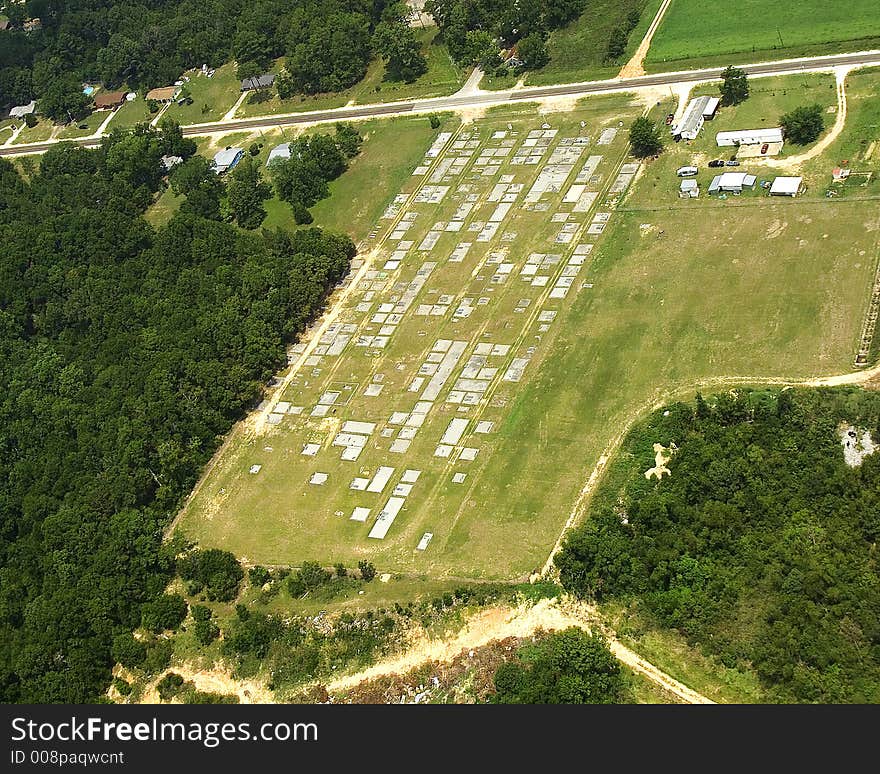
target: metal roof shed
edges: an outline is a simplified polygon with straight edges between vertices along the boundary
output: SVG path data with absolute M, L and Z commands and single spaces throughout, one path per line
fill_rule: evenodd
M 243 149 L 239 147 L 233 147 L 219 151 L 215 156 L 213 162 L 213 167 L 217 174 L 222 174 L 235 166 L 243 155 Z
M 266 164 L 267 167 L 274 161 L 279 159 L 284 160 L 289 159 L 291 154 L 290 151 L 290 143 L 283 143 L 274 147 L 270 152 L 267 159 Z
M 777 177 L 774 180 L 770 189 L 770 195 L 777 196 L 787 196 L 794 197 L 801 193 L 803 188 L 803 177 Z

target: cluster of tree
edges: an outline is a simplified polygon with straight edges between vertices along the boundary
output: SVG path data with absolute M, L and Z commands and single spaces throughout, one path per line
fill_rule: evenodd
M 233 694 L 223 694 L 199 691 L 192 681 L 186 681 L 180 674 L 173 672 L 168 672 L 156 685 L 157 692 L 161 700 L 169 702 L 175 699 L 180 703 L 189 704 L 239 704 L 239 698 Z
M 615 61 L 622 57 L 626 50 L 630 35 L 640 21 L 641 13 L 639 10 L 634 8 L 627 15 L 622 24 L 614 28 L 610 34 L 608 44 L 606 55 L 606 60 L 611 61 Z
M 251 675 L 262 669 L 270 675 L 269 688 L 281 692 L 305 681 L 331 674 L 336 670 L 366 664 L 389 646 L 398 627 L 395 617 L 382 611 L 357 614 L 344 613 L 328 623 L 296 617 L 283 619 L 238 605 L 235 616 L 224 629 L 220 652 L 236 664 L 236 673 L 244 676 Z
M 747 74 L 741 69 L 729 65 L 722 73 L 722 82 L 719 88 L 720 90 L 722 104 L 726 106 L 738 105 L 748 99 L 750 92 L 750 87 Z
M 625 697 L 625 682 L 618 662 L 601 637 L 592 635 L 578 628 L 573 627 L 544 637 L 535 644 L 521 648 L 514 659 L 503 662 L 494 675 L 495 695 L 491 698 L 495 704 L 606 704 L 621 703 Z
M 142 658 L 155 670 L 170 656 L 160 641 L 138 644 L 129 633 L 144 622 L 156 629 L 172 622 L 182 609 L 178 601 L 161 598 L 184 546 L 163 541 L 163 530 L 226 431 L 256 402 L 267 379 L 285 359 L 285 347 L 321 309 L 328 293 L 348 271 L 355 250 L 349 238 L 311 230 L 250 233 L 184 209 L 157 232 L 142 217 L 161 184 L 161 154 L 189 155 L 193 147 L 170 124 L 161 131 L 114 132 L 95 151 L 59 144 L 23 179 L 11 163 L 0 159 L 0 506 L 0 697 L 7 702 L 87 702 L 104 692 L 119 644 L 129 648 L 126 660 Z M 180 563 L 187 582 L 218 598 L 233 596 L 242 571 L 224 557 L 201 551 Z
M 187 594 L 194 595 L 204 593 L 208 600 L 228 602 L 236 598 L 244 573 L 235 556 L 229 552 L 218 549 L 194 549 L 186 553 L 177 560 L 177 572 L 186 584 Z
M 782 116 L 779 121 L 786 138 L 795 144 L 804 145 L 811 143 L 817 140 L 824 130 L 825 126 L 823 109 L 821 105 L 815 104 L 808 106 L 801 106 Z
M 569 535 L 556 561 L 565 587 L 579 594 L 632 600 L 650 620 L 679 630 L 687 639 L 728 666 L 754 669 L 772 699 L 808 702 L 877 702 L 880 698 L 880 576 L 876 548 L 880 532 L 880 453 L 869 456 L 854 469 L 845 463 L 838 425 L 844 421 L 869 430 L 880 439 L 880 395 L 853 389 L 726 393 L 708 402 L 698 395 L 696 405 L 673 404 L 631 432 L 605 486 L 599 490 L 589 520 Z M 652 443 L 677 445 L 662 481 L 647 480 L 642 473 L 654 465 Z
M 322 599 L 329 599 L 348 589 L 359 586 L 361 582 L 371 582 L 375 576 L 375 567 L 366 560 L 361 560 L 358 565 L 359 571 L 359 579 L 349 573 L 348 569 L 341 563 L 335 564 L 333 572 L 327 571 L 318 563 L 314 561 L 307 561 L 303 563 L 300 569 L 290 574 L 286 581 L 288 591 L 292 597 L 299 598 L 309 594 L 314 595 L 317 591 Z
M 336 128 L 336 135 L 318 134 L 298 138 L 290 143 L 290 158 L 273 160 L 268 168 L 278 197 L 291 205 L 295 219 L 298 224 L 312 223 L 312 216 L 307 209 L 329 195 L 329 182 L 337 178 L 347 169 L 349 160 L 360 152 L 361 137 L 351 125 L 339 124 Z
M 637 158 L 646 158 L 661 153 L 663 146 L 663 135 L 660 126 L 646 116 L 641 116 L 634 121 L 630 128 L 629 139 L 632 152 Z
M 264 73 L 279 56 L 287 56 L 288 79 L 296 91 L 310 93 L 341 90 L 353 85 L 363 77 L 376 49 L 389 60 L 389 71 L 404 79 L 423 72 L 424 62 L 411 30 L 399 21 L 404 11 L 396 0 L 150 0 L 67 0 L 63 3 L 28 0 L 5 5 L 13 27 L 4 33 L 0 53 L 0 108 L 38 98 L 43 113 L 63 122 L 81 115 L 90 101 L 81 88 L 82 81 L 99 81 L 110 87 L 149 88 L 173 83 L 184 70 L 206 64 L 216 67 L 234 58 L 242 78 Z M 25 34 L 20 23 L 31 15 L 42 19 L 42 29 Z
M 425 10 L 433 16 L 439 27 L 450 54 L 456 62 L 464 66 L 478 64 L 488 73 L 502 69 L 501 50 L 516 46 L 521 69 L 538 69 L 549 61 L 545 40 L 551 31 L 565 27 L 580 16 L 586 6 L 586 0 L 537 0 L 528 3 L 515 0 L 426 0 Z

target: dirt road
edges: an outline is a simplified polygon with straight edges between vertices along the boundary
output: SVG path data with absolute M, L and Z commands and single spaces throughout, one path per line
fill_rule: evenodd
M 568 598 L 550 600 L 544 599 L 535 604 L 516 608 L 498 607 L 483 610 L 473 616 L 457 635 L 447 640 L 423 639 L 415 642 L 402 654 L 376 664 L 358 673 L 341 677 L 327 685 L 327 690 L 331 693 L 349 689 L 366 681 L 386 676 L 403 674 L 427 662 L 435 661 L 450 662 L 463 652 L 482 647 L 495 640 L 530 637 L 539 630 L 556 631 L 574 626 L 592 632 L 601 632 L 607 639 L 612 653 L 624 664 L 653 682 L 681 701 L 690 704 L 713 704 L 711 700 L 686 686 L 643 659 L 616 639 L 601 623 L 594 609 L 588 605 Z
M 646 34 L 632 58 L 622 68 L 618 77 L 623 78 L 637 77 L 646 75 L 643 63 L 651 44 L 653 38 L 673 0 L 663 0 L 663 1 Z

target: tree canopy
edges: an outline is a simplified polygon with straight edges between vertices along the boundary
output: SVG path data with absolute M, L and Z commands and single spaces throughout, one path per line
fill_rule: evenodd
M 355 249 L 348 238 L 315 230 L 248 232 L 184 209 L 157 232 L 142 217 L 161 185 L 161 155 L 173 151 L 186 156 L 192 149 L 172 124 L 158 132 L 141 126 L 133 132 L 114 132 L 94 151 L 61 144 L 48 151 L 26 182 L 8 161 L 0 160 L 0 459 L 0 695 L 7 702 L 88 702 L 106 688 L 115 656 L 161 669 L 171 655 L 157 642 L 142 650 L 128 638 L 147 610 L 156 625 L 173 620 L 171 608 L 155 608 L 174 572 L 179 545 L 162 543 L 163 530 L 225 433 L 258 398 L 267 379 L 285 359 L 285 347 L 321 309 L 328 292 L 346 273 Z M 235 561 L 221 558 L 190 573 L 219 599 L 234 595 L 241 572 Z M 199 191 L 206 179 L 197 171 L 186 184 Z
M 780 125 L 783 127 L 785 138 L 796 144 L 805 145 L 816 141 L 824 130 L 824 112 L 822 106 L 818 104 L 807 106 L 801 106 L 784 115 L 780 119 Z
M 688 640 L 728 666 L 755 670 L 771 699 L 804 702 L 877 702 L 880 698 L 880 590 L 876 546 L 880 531 L 880 453 L 866 457 L 859 467 L 847 467 L 839 427 L 843 421 L 880 435 L 880 395 L 853 389 L 726 393 L 706 401 L 699 396 L 695 406 L 674 403 L 631 432 L 595 499 L 588 522 L 569 534 L 556 560 L 566 589 L 599 599 L 631 600 L 650 621 L 679 630 Z M 644 472 L 654 467 L 653 443 L 675 448 L 662 480 L 646 479 Z
M 729 106 L 739 104 L 747 99 L 750 93 L 750 88 L 747 75 L 744 71 L 733 66 L 729 66 L 722 72 L 722 82 L 720 86 L 720 91 L 722 99 L 722 103 Z
M 658 125 L 646 116 L 641 116 L 635 120 L 630 129 L 629 136 L 631 148 L 634 155 L 640 158 L 645 158 L 660 153 L 663 147 L 662 136 Z

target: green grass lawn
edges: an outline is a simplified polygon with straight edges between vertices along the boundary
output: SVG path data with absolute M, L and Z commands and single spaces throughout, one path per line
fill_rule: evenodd
M 169 221 L 174 215 L 185 198 L 184 196 L 176 196 L 169 187 L 164 190 L 159 196 L 154 204 L 149 208 L 145 214 L 145 219 L 157 229 Z
M 93 135 L 110 114 L 109 111 L 95 111 L 84 119 L 61 129 L 57 134 L 58 139 L 72 139 L 86 137 Z M 86 126 L 86 129 L 81 129 L 82 124 Z
M 149 123 L 155 115 L 150 114 L 148 106 L 146 102 L 142 97 L 138 96 L 134 100 L 125 102 L 117 111 L 108 127 L 108 131 L 117 128 L 129 128 L 140 123 Z
M 646 62 L 653 71 L 722 64 L 873 49 L 880 45 L 880 5 L 874 0 L 852 0 L 846 3 L 821 0 L 803 0 L 797 3 L 768 4 L 755 0 L 730 3 L 723 0 L 674 0 L 653 40 Z
M 274 96 L 265 102 L 253 102 L 246 100 L 237 113 L 237 117 L 311 111 L 340 107 L 350 103 L 357 104 L 387 102 L 452 94 L 459 89 L 468 73 L 460 70 L 452 61 L 445 46 L 436 40 L 438 32 L 436 26 L 424 29 L 416 29 L 416 34 L 422 43 L 422 50 L 428 61 L 428 71 L 412 83 L 395 82 L 387 79 L 383 62 L 378 58 L 371 63 L 364 78 L 356 85 L 342 92 L 329 94 L 301 95 L 283 101 Z
M 236 67 L 232 62 L 217 68 L 213 77 L 208 78 L 197 70 L 188 71 L 189 81 L 184 85 L 194 102 L 189 105 L 172 104 L 164 115 L 173 119 L 184 125 L 210 122 L 221 119 L 234 104 L 240 95 L 240 80 L 236 74 Z
M 565 28 L 551 33 L 547 46 L 551 61 L 540 70 L 525 73 L 524 85 L 533 86 L 613 78 L 631 57 L 644 37 L 660 5 L 661 0 L 594 0 L 580 18 Z M 641 11 L 640 22 L 630 34 L 626 51 L 618 60 L 609 61 L 605 59 L 609 37 L 612 30 L 622 24 L 629 12 L 634 9 Z M 507 76 L 486 76 L 481 83 L 481 87 L 488 90 L 501 90 L 513 87 L 520 76 L 511 74 Z
M 55 128 L 53 122 L 45 118 L 39 118 L 38 123 L 33 127 L 26 127 L 18 136 L 14 144 L 22 144 L 40 142 L 50 139 Z
M 423 293 L 490 298 L 487 312 L 457 322 L 405 316 L 401 329 L 378 359 L 355 347 L 317 373 L 306 367 L 284 393 L 283 400 L 310 407 L 325 389 L 353 389 L 351 400 L 326 422 L 292 417 L 263 437 L 238 431 L 182 517 L 183 530 L 206 546 L 222 546 L 253 561 L 284 563 L 311 557 L 327 562 L 369 558 L 381 570 L 424 574 L 437 580 L 452 576 L 511 580 L 541 567 L 595 461 L 633 418 L 657 403 L 730 377 L 799 379 L 848 371 L 852 366 L 877 258 L 878 211 L 855 202 L 814 196 L 794 200 L 744 199 L 682 201 L 654 188 L 650 167 L 612 218 L 578 280 L 588 286 L 551 305 L 515 272 L 508 283 L 490 291 L 479 255 L 505 248 L 517 267 L 532 251 L 548 252 L 559 226 L 549 221 L 565 190 L 544 199 L 552 205 L 545 214 L 519 207 L 501 229 L 516 235 L 475 246 L 464 264 L 441 263 Z M 462 465 L 435 459 L 434 449 L 456 406 L 440 403 L 406 455 L 381 455 L 387 443 L 377 437 L 358 463 L 345 463 L 325 445 L 315 461 L 299 455 L 305 440 L 328 443 L 343 418 L 374 421 L 381 430 L 392 412 L 412 406 L 406 389 L 436 338 L 474 340 L 478 335 L 483 341 L 511 343 L 516 354 L 532 353 L 525 380 L 515 385 L 499 383 L 477 408 L 476 418 L 495 422 L 492 434 L 474 440 L 480 451 L 476 461 Z M 386 463 L 423 470 L 418 488 L 384 541 L 366 541 L 361 527 L 345 517 L 365 499 L 347 488 L 352 476 L 374 468 Z M 640 109 L 620 97 L 590 99 L 574 112 L 545 117 L 564 134 L 577 134 L 581 119 L 592 137 L 603 127 L 630 120 Z M 483 140 L 510 125 L 521 137 L 543 121 L 528 113 L 499 111 L 475 124 Z M 446 223 L 462 200 L 461 194 L 432 207 L 418 206 L 417 227 L 405 236 L 417 245 L 433 223 Z M 588 152 L 603 154 L 600 187 L 611 182 L 626 145 L 623 132 L 611 146 L 592 146 Z M 523 295 L 539 301 L 528 309 L 557 309 L 556 323 L 541 331 L 512 308 Z M 362 397 L 359 388 L 381 371 L 386 391 L 380 399 Z M 443 233 L 438 244 L 440 258 L 468 236 Z M 470 175 L 457 179 L 484 193 L 496 179 Z M 528 186 L 536 168 L 501 167 Z M 305 481 L 316 470 L 330 473 L 329 485 L 312 487 Z M 412 550 L 424 531 L 434 532 L 432 544 L 424 554 Z M 405 282 L 426 257 L 415 252 L 400 278 Z M 452 471 L 468 471 L 464 487 L 448 486 Z M 361 318 L 347 305 L 340 319 L 355 322 Z M 264 466 L 258 477 L 246 474 L 253 462 Z M 492 211 L 486 208 L 470 217 L 484 221 Z M 393 187 L 378 197 L 383 204 L 396 192 Z M 403 182 L 402 191 L 413 192 L 417 181 Z M 596 209 L 614 211 L 600 196 Z M 824 89 L 821 79 L 801 89 Z M 333 208 L 345 207 L 344 197 L 335 197 Z

